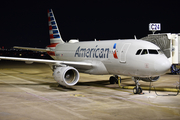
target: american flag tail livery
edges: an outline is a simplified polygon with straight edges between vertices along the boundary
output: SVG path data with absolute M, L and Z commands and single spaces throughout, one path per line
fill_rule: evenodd
M 46 48 L 50 50 L 46 52 L 51 56 L 51 57 L 55 59 L 55 51 L 54 51 L 57 44 L 63 44 L 64 42 L 61 37 L 57 24 L 53 13 L 52 9 L 49 9 L 48 12 L 48 17 L 49 27 L 50 41 L 50 46 L 49 44 Z
M 50 41 L 51 45 L 54 44 L 55 45 L 56 43 L 56 45 L 60 43 L 60 44 L 64 43 L 64 42 L 61 37 L 57 24 L 53 13 L 52 9 L 49 9 L 48 12 L 48 17 L 49 27 Z

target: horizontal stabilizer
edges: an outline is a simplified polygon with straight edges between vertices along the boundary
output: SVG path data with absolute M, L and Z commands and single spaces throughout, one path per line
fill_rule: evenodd
M 39 51 L 43 52 L 52 51 L 49 49 L 40 48 L 36 48 L 24 47 L 14 46 L 13 48 L 26 50 Z

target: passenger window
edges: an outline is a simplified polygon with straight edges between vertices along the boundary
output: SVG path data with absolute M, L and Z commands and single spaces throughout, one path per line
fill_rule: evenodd
M 149 50 L 149 54 L 158 54 L 157 50 L 149 49 L 148 52 Z
M 141 55 L 148 54 L 148 53 L 147 49 L 144 49 L 142 53 L 141 54 Z
M 139 49 L 136 53 L 136 55 L 139 55 L 141 53 L 142 49 Z

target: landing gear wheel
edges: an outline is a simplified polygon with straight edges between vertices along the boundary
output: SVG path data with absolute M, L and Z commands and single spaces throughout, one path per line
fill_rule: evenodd
M 110 84 L 115 84 L 118 80 L 116 77 L 112 76 L 109 78 Z
M 133 93 L 136 94 L 141 94 L 142 92 L 142 88 L 140 87 L 134 87 L 133 89 Z

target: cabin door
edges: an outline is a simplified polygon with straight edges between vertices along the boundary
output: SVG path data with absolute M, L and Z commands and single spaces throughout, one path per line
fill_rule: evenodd
M 120 58 L 119 59 L 121 63 L 126 63 L 126 58 L 127 52 L 131 44 L 132 43 L 125 43 L 122 47 L 119 53 Z

